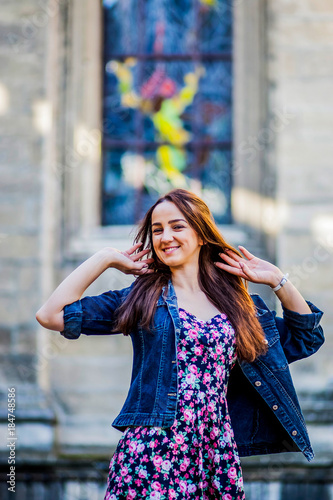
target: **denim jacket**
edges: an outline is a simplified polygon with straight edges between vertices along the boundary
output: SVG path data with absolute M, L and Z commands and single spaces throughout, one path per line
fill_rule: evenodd
M 312 313 L 302 314 L 283 308 L 283 318 L 277 317 L 275 310 L 271 312 L 259 294 L 250 294 L 268 343 L 268 352 L 250 363 L 237 361 L 231 371 L 228 383 L 227 402 L 239 455 L 244 456 L 291 451 L 302 452 L 309 462 L 314 455 L 289 369 L 289 363 L 309 356 L 316 352 L 325 340 L 319 321 L 324 313 L 307 300 Z M 178 393 L 177 348 L 181 326 L 176 295 L 170 279 L 168 286 L 164 287 L 157 303 L 153 326 L 153 334 L 146 331 L 139 326 L 130 334 L 133 347 L 133 362 L 130 388 L 122 409 L 111 425 L 122 432 L 129 426 L 146 426 L 171 427 L 175 419 Z M 85 297 L 64 307 L 64 330 L 60 333 L 68 339 L 77 339 L 81 333 L 88 335 L 110 335 L 115 312 L 131 290 L 132 286 L 121 290 L 109 291 L 97 296 Z

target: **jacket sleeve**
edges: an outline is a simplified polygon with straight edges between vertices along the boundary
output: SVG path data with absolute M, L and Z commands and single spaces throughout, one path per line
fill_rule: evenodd
M 303 314 L 289 310 L 282 305 L 283 314 L 283 318 L 277 317 L 275 310 L 273 313 L 280 336 L 282 346 L 286 356 L 288 363 L 307 357 L 315 353 L 325 341 L 323 330 L 319 323 L 323 315 L 322 311 L 309 301 L 306 301 L 313 313 Z
M 64 330 L 59 333 L 68 339 L 77 339 L 81 334 L 92 335 L 106 335 L 110 334 L 115 316 L 115 312 L 121 304 L 128 294 L 132 286 L 121 290 L 109 291 L 97 296 L 88 296 L 64 306 Z

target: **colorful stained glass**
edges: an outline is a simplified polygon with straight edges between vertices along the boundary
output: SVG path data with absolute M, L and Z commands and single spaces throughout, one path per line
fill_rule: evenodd
M 103 224 L 132 224 L 138 222 L 148 207 L 162 194 L 175 187 L 183 187 L 201 192 L 203 197 L 208 196 L 211 202 L 214 215 L 218 223 L 231 223 L 230 214 L 232 118 L 232 19 L 230 6 L 225 1 L 209 0 L 136 0 L 104 0 L 105 38 L 104 56 L 105 63 L 103 117 Z

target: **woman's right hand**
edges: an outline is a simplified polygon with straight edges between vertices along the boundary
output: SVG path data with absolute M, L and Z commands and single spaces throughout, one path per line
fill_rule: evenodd
M 154 262 L 154 258 L 149 258 L 141 261 L 139 260 L 151 251 L 148 249 L 140 251 L 142 252 L 134 253 L 139 249 L 143 242 L 141 242 L 134 245 L 127 250 L 122 252 L 114 248 L 110 249 L 112 252 L 112 261 L 109 267 L 115 268 L 122 272 L 126 274 L 141 275 L 150 273 L 155 272 L 147 267 L 148 265 Z
M 153 272 L 153 270 L 148 269 L 148 265 L 153 262 L 153 258 L 138 261 L 150 251 L 147 249 L 135 254 L 135 252 L 143 243 L 137 243 L 128 250 L 123 252 L 113 248 L 107 247 L 97 252 L 85 261 L 79 266 L 64 280 L 60 284 L 41 308 L 36 312 L 36 318 L 42 326 L 48 329 L 58 331 L 62 331 L 64 327 L 63 313 L 63 309 L 66 304 L 70 304 L 79 299 L 85 291 L 106 269 L 114 267 L 126 274 L 140 275 Z

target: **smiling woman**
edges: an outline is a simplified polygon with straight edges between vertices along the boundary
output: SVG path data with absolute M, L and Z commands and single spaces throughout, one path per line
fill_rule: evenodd
M 209 208 L 201 198 L 187 190 L 175 189 L 158 199 L 142 220 L 133 246 L 125 253 L 113 248 L 104 248 L 82 264 L 62 282 L 37 314 L 38 321 L 47 328 L 58 330 L 68 339 L 77 339 L 81 334 L 104 335 L 122 333 L 131 337 L 134 355 L 131 385 L 124 406 L 112 425 L 124 433 L 111 460 L 105 500 L 116 500 L 121 498 L 184 499 L 221 498 L 225 500 L 245 500 L 240 456 L 288 451 L 301 451 L 309 461 L 314 456 L 287 363 L 309 356 L 318 350 L 324 341 L 320 320 L 323 313 L 303 297 L 276 266 L 256 257 L 243 247 L 239 251 L 226 242 L 218 230 Z M 137 277 L 130 287 L 120 290 L 110 290 L 98 296 L 80 298 L 87 287 L 110 266 Z M 283 318 L 278 318 L 257 294 L 250 295 L 247 290 L 247 281 L 269 285 L 282 302 Z
M 168 266 L 171 270 L 176 266 L 188 266 L 192 262 L 195 267 L 197 267 L 200 248 L 203 243 L 203 241 L 185 219 L 182 213 L 174 203 L 167 201 L 156 206 L 152 216 L 152 241 L 157 257 Z M 169 258 L 165 260 L 168 257 L 174 257 L 170 262 Z
M 251 361 L 266 349 L 263 333 L 255 316 L 253 304 L 242 280 L 236 273 L 228 273 L 221 271 L 215 263 L 220 260 L 219 251 L 226 257 L 225 252 L 229 250 L 240 256 L 240 253 L 223 239 L 205 202 L 195 194 L 183 189 L 176 189 L 159 199 L 148 211 L 140 226 L 135 241 L 140 242 L 150 250 L 153 261 L 150 266 L 154 274 L 135 281 L 131 294 L 119 309 L 115 328 L 127 335 L 138 323 L 149 330 L 155 311 L 156 302 L 163 288 L 171 277 L 180 304 L 186 308 L 195 309 L 199 317 L 203 318 L 219 311 L 225 312 L 232 320 L 238 338 L 237 349 L 240 359 Z M 270 280 L 274 279 L 272 265 Z

